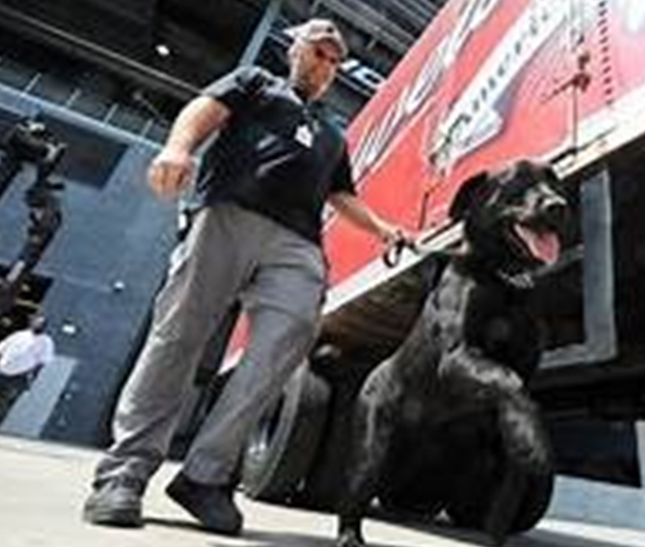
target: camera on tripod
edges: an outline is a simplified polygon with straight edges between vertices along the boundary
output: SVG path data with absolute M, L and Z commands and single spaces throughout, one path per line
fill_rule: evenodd
M 57 192 L 65 188 L 62 182 L 52 182 L 49 177 L 60 161 L 67 147 L 65 143 L 59 141 L 39 117 L 21 119 L 11 128 L 0 142 L 4 154 L 0 171 L 0 198 L 25 165 L 33 165 L 36 169 L 36 179 L 24 192 L 24 200 L 29 210 L 26 229 L 26 237 L 19 255 L 10 266 L 5 276 L 0 278 L 0 315 L 6 313 L 12 306 L 23 282 L 41 258 L 62 223 L 62 210 Z
M 35 165 L 38 172 L 38 179 L 45 179 L 55 168 L 62 158 L 66 148 L 66 144 L 56 139 L 43 121 L 35 117 L 21 120 L 11 128 L 3 140 L 3 148 L 10 159 L 21 164 L 27 162 Z

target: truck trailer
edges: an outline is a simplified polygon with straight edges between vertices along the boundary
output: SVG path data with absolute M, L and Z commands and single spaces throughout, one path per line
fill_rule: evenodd
M 530 389 L 544 412 L 555 447 L 558 477 L 552 508 L 558 515 L 642 528 L 645 514 L 642 485 L 645 458 L 642 419 L 645 408 L 645 338 L 641 330 L 645 317 L 645 223 L 639 218 L 645 207 L 645 192 L 641 179 L 645 157 L 645 70 L 638 54 L 645 49 L 645 5 L 633 0 L 451 0 L 348 128 L 354 175 L 360 193 L 377 211 L 421 233 L 416 252 L 406 250 L 384 262 L 378 244 L 329 215 L 326 226 L 326 249 L 332 268 L 321 334 L 308 365 L 295 373 L 280 402 L 260 423 L 250 439 L 242 467 L 246 493 L 259 499 L 326 509 L 333 508 L 342 485 L 342 468 L 349 433 L 352 402 L 366 375 L 400 345 L 414 321 L 424 292 L 423 262 L 434 252 L 452 249 L 461 241 L 461 226 L 450 221 L 447 210 L 462 181 L 482 170 L 498 168 L 518 158 L 535 158 L 554 164 L 574 211 L 575 230 L 559 262 L 545 274 L 546 350 Z M 418 453 L 401 464 L 401 486 L 379 502 L 393 511 L 426 513 L 424 493 L 433 478 L 424 476 Z M 238 359 L 245 336 L 236 336 L 227 356 Z

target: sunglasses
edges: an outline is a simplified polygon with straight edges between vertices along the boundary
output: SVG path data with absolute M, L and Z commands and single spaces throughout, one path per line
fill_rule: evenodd
M 335 67 L 340 66 L 343 60 L 341 56 L 332 54 L 330 54 L 328 50 L 321 46 L 311 42 L 312 51 L 316 59 L 320 61 L 324 61 Z

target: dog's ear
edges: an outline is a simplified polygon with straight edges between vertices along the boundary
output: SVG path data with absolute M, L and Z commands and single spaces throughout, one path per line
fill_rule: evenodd
M 464 182 L 453 199 L 448 213 L 451 219 L 456 221 L 465 219 L 472 210 L 478 205 L 485 203 L 497 187 L 497 183 L 494 177 L 487 171 L 483 171 L 471 177 Z
M 555 188 L 560 188 L 563 182 L 559 175 L 557 173 L 555 169 L 552 164 L 547 163 L 541 164 L 543 175 L 546 181 L 550 184 Z

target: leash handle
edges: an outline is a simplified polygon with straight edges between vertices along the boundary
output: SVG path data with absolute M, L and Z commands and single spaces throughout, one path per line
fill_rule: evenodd
M 382 259 L 385 265 L 390 268 L 396 267 L 400 262 L 403 252 L 407 249 L 415 253 L 419 252 L 415 243 L 404 238 L 400 238 L 382 254 Z

